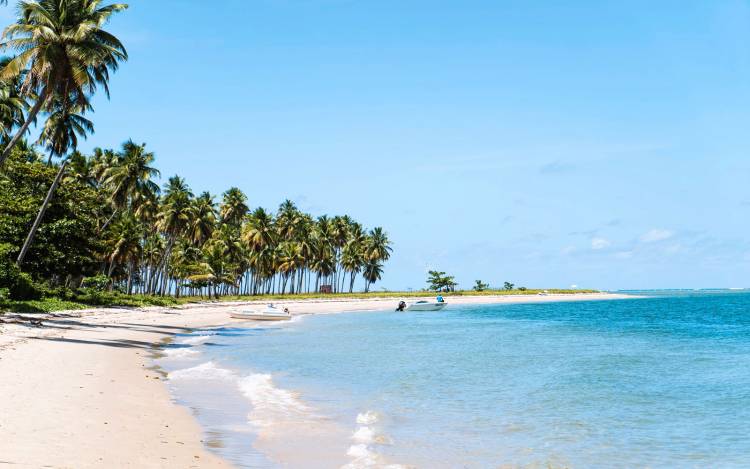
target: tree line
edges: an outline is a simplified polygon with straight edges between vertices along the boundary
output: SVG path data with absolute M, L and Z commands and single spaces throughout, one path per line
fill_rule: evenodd
M 157 182 L 160 174 L 154 165 L 155 155 L 143 144 L 128 140 L 118 149 L 97 149 L 87 156 L 77 151 L 78 142 L 94 132 L 94 123 L 86 116 L 93 111 L 90 99 L 99 88 L 109 95 L 109 77 L 128 56 L 123 43 L 103 28 L 113 15 L 128 8 L 125 4 L 104 4 L 99 0 L 42 0 L 19 2 L 17 21 L 4 29 L 1 49 L 17 54 L 0 60 L 0 139 L 3 149 L 0 155 L 0 264 L 0 288 L 22 277 L 21 270 L 52 286 L 75 287 L 95 283 L 130 294 L 200 295 L 316 292 L 325 284 L 334 292 L 352 291 L 358 278 L 363 279 L 365 292 L 382 277 L 383 266 L 392 252 L 391 242 L 382 228 L 367 229 L 348 216 L 314 217 L 298 209 L 290 200 L 283 202 L 275 213 L 262 208 L 250 208 L 246 195 L 234 186 L 218 197 L 206 192 L 195 195 L 185 180 L 173 175 L 161 188 Z M 41 126 L 39 137 L 31 143 L 27 138 L 32 123 Z

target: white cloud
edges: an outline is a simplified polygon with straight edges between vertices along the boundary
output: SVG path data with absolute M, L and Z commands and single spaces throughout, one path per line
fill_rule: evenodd
M 595 237 L 591 239 L 591 249 L 595 250 L 599 250 L 604 249 L 610 246 L 611 242 L 608 240 L 604 238 L 599 237 Z
M 670 238 L 674 236 L 674 232 L 669 230 L 663 229 L 653 229 L 640 236 L 639 240 L 643 243 L 650 243 L 662 241 Z
M 681 251 L 683 249 L 682 248 L 681 244 L 677 243 L 669 246 L 664 249 L 664 251 L 668 254 L 675 254 Z
M 633 257 L 633 251 L 620 251 L 615 254 L 615 257 L 619 259 L 628 259 L 632 257 Z
M 577 249 L 573 246 L 567 246 L 561 250 L 561 254 L 565 255 L 569 255 L 574 253 L 576 250 Z

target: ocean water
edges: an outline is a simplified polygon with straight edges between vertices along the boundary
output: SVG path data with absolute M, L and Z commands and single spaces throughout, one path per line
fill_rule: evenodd
M 508 305 L 451 306 L 439 313 L 378 312 L 307 316 L 283 325 L 199 331 L 176 339 L 159 362 L 168 372 L 174 397 L 193 409 L 206 430 L 207 445 L 240 467 L 421 467 L 428 468 L 543 467 L 701 467 L 750 467 L 750 293 L 728 292 L 649 292 L 644 299 Z

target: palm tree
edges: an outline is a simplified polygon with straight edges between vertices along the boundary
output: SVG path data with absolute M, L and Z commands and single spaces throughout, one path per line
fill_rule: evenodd
M 50 162 L 53 155 L 61 157 L 67 153 L 69 149 L 76 149 L 78 141 L 77 134 L 85 138 L 88 132 L 93 132 L 93 126 L 90 121 L 74 113 L 76 109 L 69 109 L 65 107 L 64 100 L 55 100 L 55 112 L 47 122 L 39 139 L 50 151 Z M 16 264 L 20 267 L 32 243 L 46 210 L 65 171 L 68 162 L 65 160 L 61 165 L 44 201 L 19 253 Z
M 43 145 L 49 152 L 48 166 L 51 162 L 53 156 L 61 156 L 67 153 L 70 147 L 77 148 L 78 142 L 77 136 L 79 135 L 85 138 L 89 134 L 94 132 L 93 123 L 82 115 L 87 109 L 79 109 L 73 106 L 67 105 L 61 100 L 56 99 L 39 137 L 36 143 Z
M 20 93 L 20 76 L 6 80 L 0 80 L 0 140 L 5 143 L 9 141 L 11 132 L 16 127 L 21 127 L 24 123 L 24 113 L 28 110 L 29 106 L 26 100 Z M 4 68 L 11 59 L 6 57 L 0 60 L 0 69 Z
M 143 252 L 143 246 L 141 242 L 144 234 L 144 228 L 131 213 L 114 224 L 111 232 L 110 243 L 110 252 L 107 257 L 110 264 L 106 276 L 111 277 L 117 265 L 123 263 L 127 265 L 127 290 L 128 294 L 132 294 L 133 277 L 136 269 L 137 264 Z
M 294 203 L 287 199 L 279 207 L 276 218 L 276 224 L 278 232 L 282 239 L 289 241 L 293 240 L 295 236 L 295 232 L 300 212 Z
M 155 155 L 145 150 L 146 143 L 139 145 L 134 143 L 132 139 L 123 143 L 121 152 L 115 156 L 114 161 L 106 153 L 102 159 L 102 164 L 110 166 L 102 169 L 103 184 L 110 190 L 110 200 L 114 210 L 110 220 L 114 217 L 116 213 L 128 207 L 133 211 L 137 211 L 140 203 L 146 202 L 155 195 L 159 193 L 159 186 L 152 180 L 160 175 L 159 171 L 151 165 L 155 160 Z M 101 228 L 104 229 L 109 221 Z
M 157 217 L 156 228 L 167 237 L 167 245 L 161 263 L 160 269 L 162 278 L 160 293 L 164 295 L 169 282 L 168 275 L 168 261 L 177 238 L 182 235 L 190 224 L 192 204 L 191 200 L 193 195 L 184 180 L 178 176 L 173 176 L 168 181 L 165 190 L 161 207 Z M 154 278 L 151 290 L 155 291 L 158 272 Z
M 247 221 L 242 228 L 241 239 L 247 249 L 248 257 L 248 264 L 253 272 L 253 284 L 251 290 L 255 294 L 262 286 L 261 282 L 268 280 L 273 275 L 272 266 L 273 262 L 272 260 L 277 238 L 277 233 L 272 215 L 262 208 L 258 208 L 247 217 Z
M 200 247 L 212 236 L 216 225 L 216 208 L 211 194 L 207 192 L 202 192 L 193 202 L 191 219 L 187 234 L 188 239 Z
M 218 299 L 219 293 L 216 285 L 224 285 L 231 286 L 236 284 L 236 267 L 226 253 L 227 247 L 221 239 L 214 237 L 203 246 L 203 253 L 205 261 L 203 265 L 204 273 L 191 276 L 188 280 L 195 281 L 207 281 L 213 288 L 213 296 Z M 209 289 L 209 296 L 211 294 Z
M 363 276 L 365 280 L 365 293 L 369 292 L 369 288 L 371 284 L 381 279 L 382 273 L 382 264 L 373 261 L 369 261 L 365 266 L 363 272 Z
M 105 150 L 97 147 L 98 148 L 94 148 L 93 152 L 90 158 L 90 163 L 92 175 L 94 176 L 99 184 L 103 184 L 106 178 L 105 173 L 111 168 L 118 164 L 118 155 L 114 150 L 108 149 Z
M 366 256 L 368 261 L 384 262 L 388 260 L 392 251 L 391 243 L 385 231 L 380 227 L 376 227 L 369 232 L 366 243 Z
M 165 249 L 164 239 L 155 232 L 151 232 L 144 235 L 141 265 L 143 268 L 141 285 L 142 289 L 142 293 L 152 293 L 151 287 L 157 274 L 157 268 L 161 263 Z
M 325 281 L 335 272 L 336 254 L 332 242 L 332 236 L 333 224 L 331 220 L 328 216 L 324 215 L 317 219 L 310 234 L 311 240 L 314 247 L 310 261 L 310 269 L 316 274 L 315 291 L 319 290 L 321 279 Z
M 236 227 L 240 226 L 250 208 L 246 204 L 247 198 L 243 192 L 237 187 L 232 187 L 223 194 L 223 198 L 220 210 L 221 221 Z
M 127 8 L 125 4 L 101 5 L 101 0 L 27 0 L 19 2 L 19 17 L 17 22 L 6 27 L 0 48 L 16 50 L 20 52 L 0 70 L 0 80 L 10 80 L 21 77 L 21 92 L 29 97 L 36 94 L 35 102 L 27 117 L 0 156 L 1 167 L 14 146 L 53 96 L 63 97 L 65 108 L 74 103 L 80 110 L 89 107 L 89 98 L 101 85 L 109 98 L 108 80 L 110 72 L 117 69 L 120 61 L 127 60 L 127 52 L 118 38 L 101 28 L 112 15 Z
M 357 273 L 361 270 L 362 263 L 364 258 L 361 244 L 356 240 L 352 240 L 346 244 L 342 250 L 341 263 L 343 270 L 350 273 L 350 278 L 349 293 L 353 292 L 353 287 Z M 342 291 L 343 289 L 343 284 L 344 276 L 342 276 Z
M 219 239 L 224 247 L 224 254 L 227 260 L 227 263 L 233 265 L 233 286 L 237 286 L 241 277 L 243 268 L 246 264 L 245 259 L 245 250 L 240 238 L 239 232 L 234 226 L 227 224 L 222 224 L 214 231 L 212 239 Z M 225 283 L 226 288 L 231 285 Z
M 341 251 L 348 241 L 349 235 L 349 230 L 350 226 L 353 221 L 349 216 L 343 215 L 345 216 L 335 216 L 331 221 L 331 242 L 334 248 L 336 262 L 334 267 L 333 279 L 334 291 L 336 292 L 340 291 L 339 284 L 339 272 L 342 270 L 340 265 L 341 257 Z M 340 279 L 343 286 L 343 274 Z
M 132 201 L 132 197 L 138 193 L 159 193 L 158 185 L 152 179 L 160 176 L 160 172 L 152 166 L 155 160 L 154 152 L 147 152 L 145 143 L 138 145 L 131 139 L 122 144 L 122 148 L 120 152 L 114 155 L 114 161 L 109 155 L 105 156 L 103 164 L 111 164 L 103 170 L 104 183 L 109 186 L 111 191 L 110 195 L 113 205 L 122 208 Z
M 188 279 L 194 276 L 207 273 L 204 267 L 204 258 L 202 250 L 198 247 L 193 245 L 187 240 L 183 239 L 175 245 L 170 263 L 172 276 L 178 280 L 175 290 L 175 295 L 179 298 L 182 286 L 187 286 L 190 288 L 196 287 L 197 283 Z M 184 285 L 184 280 L 188 280 L 190 283 Z
M 282 275 L 283 281 L 281 291 L 283 293 L 285 292 L 287 281 L 291 279 L 290 286 L 290 293 L 294 293 L 295 275 L 298 269 L 303 265 L 304 261 L 299 243 L 291 241 L 285 241 L 278 246 L 278 257 L 279 261 L 278 270 Z
M 64 177 L 64 181 L 71 180 L 95 188 L 99 185 L 93 171 L 92 160 L 88 158 L 78 151 L 73 151 L 68 158 L 68 170 L 66 176 Z

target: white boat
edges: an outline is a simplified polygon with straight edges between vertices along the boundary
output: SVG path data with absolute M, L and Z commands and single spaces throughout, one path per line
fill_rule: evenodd
M 277 321 L 290 320 L 291 316 L 287 308 L 281 310 L 272 305 L 268 305 L 265 309 L 259 310 L 250 310 L 230 313 L 230 317 L 237 319 L 251 320 L 268 321 Z
M 416 302 L 410 303 L 404 308 L 404 311 L 439 311 L 443 309 L 447 306 L 447 303 L 443 301 L 431 301 L 421 300 Z

